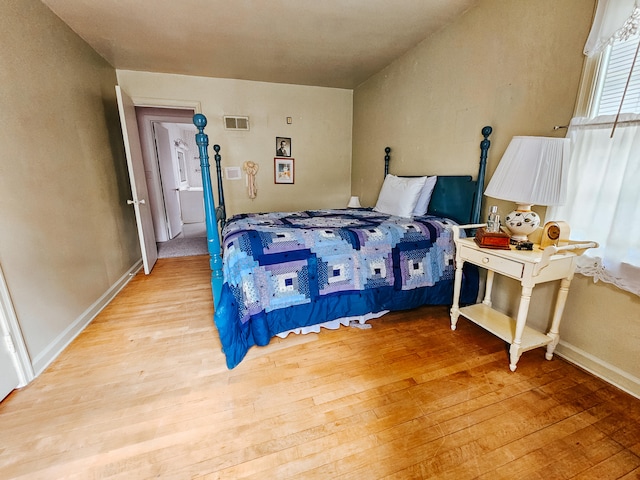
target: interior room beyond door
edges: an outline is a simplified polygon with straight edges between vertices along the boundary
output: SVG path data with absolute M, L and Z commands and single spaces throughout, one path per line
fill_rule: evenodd
M 169 239 L 173 239 L 181 233 L 183 229 L 179 191 L 179 181 L 176 174 L 175 163 L 172 154 L 169 131 L 158 122 L 152 122 L 153 127 L 156 150 L 162 186 L 162 192 Z

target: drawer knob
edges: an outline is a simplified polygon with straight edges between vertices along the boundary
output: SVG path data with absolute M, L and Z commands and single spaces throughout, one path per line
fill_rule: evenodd
M 490 259 L 487 257 L 483 257 L 482 260 L 483 263 L 485 264 L 489 263 Z

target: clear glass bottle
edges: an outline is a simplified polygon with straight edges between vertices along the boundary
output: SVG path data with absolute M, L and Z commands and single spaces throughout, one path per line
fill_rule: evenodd
M 500 232 L 500 217 L 498 213 L 498 206 L 491 206 L 490 211 L 488 217 L 486 231 L 494 233 Z

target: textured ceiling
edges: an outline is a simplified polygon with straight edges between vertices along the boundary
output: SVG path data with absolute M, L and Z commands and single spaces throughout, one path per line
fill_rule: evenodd
M 122 69 L 344 88 L 354 88 L 475 4 L 477 0 L 178 0 L 42 0 L 45 4 L 115 68 Z

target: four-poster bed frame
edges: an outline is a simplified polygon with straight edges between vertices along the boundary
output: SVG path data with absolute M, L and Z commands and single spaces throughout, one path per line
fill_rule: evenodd
M 476 181 L 470 175 L 456 176 L 438 175 L 426 215 L 408 218 L 393 216 L 368 209 L 332 210 L 235 215 L 227 225 L 221 170 L 220 146 L 214 144 L 218 200 L 216 208 L 211 179 L 208 151 L 209 137 L 203 132 L 207 122 L 205 115 L 195 114 L 194 121 L 202 176 L 206 225 L 216 323 L 230 369 L 237 365 L 251 345 L 266 345 L 272 336 L 304 331 L 336 322 L 365 321 L 386 311 L 407 309 L 426 304 L 450 304 L 453 290 L 453 243 L 450 225 L 479 223 L 491 126 L 483 127 L 479 168 Z M 468 297 L 475 302 L 478 270 L 469 273 Z M 391 148 L 385 148 L 385 179 L 388 174 Z M 220 232 L 224 234 L 222 246 Z

